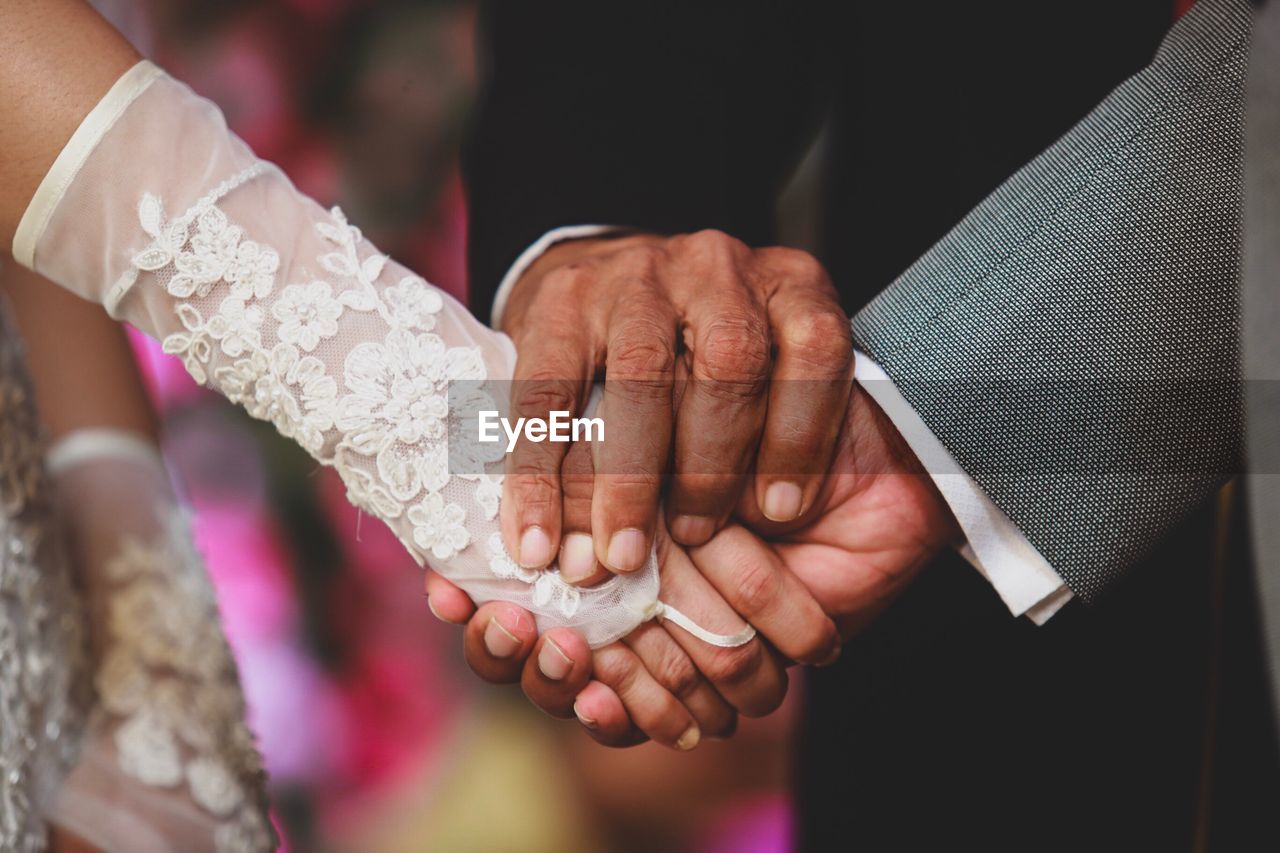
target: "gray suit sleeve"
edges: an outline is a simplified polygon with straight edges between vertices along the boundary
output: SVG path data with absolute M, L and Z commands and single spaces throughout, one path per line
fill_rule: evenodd
M 1243 95 L 1251 14 L 1247 0 L 1202 0 L 1172 28 L 1150 65 L 1123 84 L 1059 141 L 1015 174 L 854 318 L 857 345 L 877 361 L 958 462 L 1034 544 L 1078 596 L 1090 601 L 1117 579 L 1173 525 L 1236 469 L 1240 448 L 1241 414 L 1238 359 L 1238 303 Z

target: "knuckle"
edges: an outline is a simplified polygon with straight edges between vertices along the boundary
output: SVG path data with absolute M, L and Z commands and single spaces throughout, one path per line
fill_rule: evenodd
M 614 257 L 614 262 L 620 272 L 629 277 L 633 277 L 647 281 L 653 279 L 657 270 L 666 258 L 666 253 L 664 249 L 657 245 L 649 243 L 637 243 L 618 250 Z
M 554 301 L 559 305 L 564 305 L 561 301 L 575 291 L 589 273 L 589 267 L 581 263 L 571 263 L 556 267 L 545 274 L 542 278 L 540 285 L 540 292 L 545 294 L 548 299 Z
M 788 247 L 774 247 L 769 250 L 769 260 L 781 271 L 791 278 L 808 283 L 827 280 L 827 273 L 825 268 L 819 260 L 808 252 Z
M 850 327 L 847 320 L 838 311 L 818 310 L 800 315 L 785 326 L 782 332 L 782 343 L 790 349 L 793 355 L 816 364 L 846 366 L 852 357 L 853 347 Z
M 672 642 L 673 648 L 664 652 L 662 658 L 655 663 L 653 673 L 658 682 L 676 697 L 683 699 L 689 696 L 701 684 L 701 676 L 687 656 Z
M 761 665 L 764 652 L 760 641 L 753 641 L 745 645 L 733 648 L 715 648 L 703 667 L 703 671 L 712 682 L 727 685 L 739 684 L 747 680 L 756 673 Z
M 544 458 L 526 459 L 514 460 L 509 471 L 516 500 L 524 509 L 540 509 L 550 507 L 557 502 L 559 479 L 555 473 L 546 469 L 548 461 Z
M 773 605 L 780 591 L 780 578 L 775 568 L 755 560 L 743 560 L 735 567 L 732 592 L 734 608 L 745 619 L 750 622 L 767 612 Z
M 594 484 L 595 474 L 564 474 L 561 479 L 561 485 L 566 503 L 586 503 L 588 507 L 594 491 Z
M 616 343 L 609 354 L 607 372 L 620 379 L 635 379 L 653 382 L 669 381 L 675 365 L 676 356 L 673 343 L 663 328 L 648 320 L 633 320 L 628 322 L 620 332 Z
M 593 487 L 593 499 L 597 495 L 611 515 L 632 517 L 656 511 L 656 507 L 650 506 L 660 489 L 661 477 L 658 473 L 634 470 L 622 470 L 598 474 Z
M 577 383 L 556 371 L 540 368 L 531 373 L 528 377 L 518 381 L 513 389 L 513 408 L 516 413 L 544 416 L 552 411 L 565 410 L 575 410 Z
M 595 651 L 592 657 L 592 666 L 595 677 L 602 683 L 621 693 L 629 687 L 636 676 L 636 669 L 633 656 L 626 650 L 616 645 L 610 645 Z
M 700 342 L 701 358 L 695 357 L 695 365 L 702 376 L 696 377 L 707 381 L 714 386 L 726 386 L 722 390 L 728 393 L 736 391 L 740 396 L 752 396 L 762 393 L 768 378 L 771 359 L 769 330 L 764 318 L 757 313 L 744 311 L 720 316 L 710 323 L 703 333 Z
M 732 251 L 745 246 L 741 241 L 718 229 L 702 229 L 687 236 L 686 240 L 691 247 L 702 250 L 710 250 L 719 252 L 728 250 Z

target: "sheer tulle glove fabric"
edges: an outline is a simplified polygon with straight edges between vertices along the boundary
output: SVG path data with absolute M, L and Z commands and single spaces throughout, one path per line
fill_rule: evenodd
M 341 475 L 352 503 L 388 524 L 419 563 L 429 564 L 480 602 L 505 599 L 535 613 L 540 628 L 578 628 L 593 647 L 616 640 L 655 615 L 688 622 L 658 602 L 658 573 L 653 557 L 643 571 L 587 589 L 563 583 L 557 571 L 525 571 L 505 551 L 498 529 L 503 445 L 460 440 L 480 409 L 504 410 L 505 381 L 513 375 L 515 354 L 509 338 L 482 325 L 451 297 L 377 251 L 337 208 L 326 211 L 296 191 L 287 178 L 228 131 L 219 109 L 145 61 L 126 74 L 86 119 L 41 185 L 15 236 L 14 258 L 163 341 L 164 350 L 181 358 L 192 376 L 273 425 Z M 732 646 L 750 640 L 750 631 L 730 638 L 699 631 L 708 642 Z
M 264 778 L 257 750 L 244 721 L 245 707 L 235 665 L 221 628 L 215 597 L 160 458 L 150 445 L 125 433 L 93 430 L 71 434 L 51 449 L 49 459 L 58 516 L 71 544 L 72 560 L 89 615 L 92 682 L 95 698 L 78 759 L 49 803 L 47 819 L 106 851 L 266 851 L 276 844 L 267 816 Z

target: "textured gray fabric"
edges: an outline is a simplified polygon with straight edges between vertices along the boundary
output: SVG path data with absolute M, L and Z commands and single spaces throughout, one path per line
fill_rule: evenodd
M 1238 297 L 1242 103 L 1251 13 L 1246 0 L 1202 0 L 1172 28 L 1151 64 L 1124 83 L 1059 141 L 1009 179 L 854 319 L 854 338 L 881 366 L 950 452 L 1083 599 L 1093 599 L 1238 466 L 1241 420 L 1238 361 Z
M 1276 710 L 1280 711 L 1280 0 L 1272 0 L 1260 11 L 1255 25 L 1246 104 L 1244 244 L 1242 291 L 1242 340 L 1249 467 L 1252 472 L 1248 481 L 1256 572 L 1271 669 Z

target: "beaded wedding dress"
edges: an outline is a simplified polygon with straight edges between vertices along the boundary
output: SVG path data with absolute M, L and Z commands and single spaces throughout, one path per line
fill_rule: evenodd
M 211 587 L 158 453 L 138 437 L 106 430 L 74 432 L 46 452 L 18 339 L 0 310 L 0 643 L 0 850 L 45 850 L 50 822 L 101 849 L 139 851 L 202 850 L 232 851 L 269 849 L 275 843 L 267 818 L 260 760 L 244 720 L 244 702 Z
M 75 756 L 89 701 L 82 687 L 87 661 L 80 596 L 73 586 L 64 543 L 56 533 L 51 493 L 43 462 L 43 448 L 31 384 L 24 368 L 20 345 L 0 303 L 0 850 L 39 850 L 45 846 L 45 829 L 39 814 L 39 805 L 57 786 L 62 773 Z
M 516 355 L 509 338 L 484 326 L 452 298 L 377 251 L 337 208 L 327 211 L 297 192 L 287 178 L 228 131 L 219 109 L 145 60 L 124 74 L 84 120 L 40 185 L 16 231 L 13 258 L 162 341 L 195 378 L 295 440 L 320 463 L 336 468 L 354 505 L 386 523 L 420 564 L 429 564 L 477 601 L 508 600 L 534 613 L 540 631 L 561 625 L 579 630 L 594 648 L 617 640 L 650 618 L 674 620 L 706 643 L 737 646 L 755 636 L 749 627 L 730 635 L 712 633 L 659 600 L 658 564 L 586 589 L 569 585 L 554 570 L 526 571 L 505 551 L 498 527 L 504 445 L 478 441 L 478 411 L 504 411 Z M 97 672 L 99 739 L 107 749 L 82 758 L 51 813 L 58 822 L 83 829 L 114 814 L 100 783 L 120 774 L 173 795 L 135 815 L 139 826 L 159 826 L 162 850 L 166 817 L 212 815 L 218 823 L 208 838 L 217 849 L 259 849 L 272 843 L 261 805 L 256 754 L 241 721 L 242 702 L 208 590 L 176 516 L 165 512 L 134 524 L 118 502 L 100 502 L 87 469 L 65 492 L 88 532 L 80 538 L 101 566 L 87 587 L 103 641 Z M 44 696 L 31 703 L 47 714 L 69 701 L 71 656 L 54 646 L 74 640 L 44 623 L 24 629 L 43 645 L 15 644 L 22 655 L 41 648 Z M 57 720 L 40 730 L 50 739 L 68 724 Z M 115 552 L 98 544 L 114 536 L 123 542 Z M 13 731 L 25 737 L 35 730 L 25 722 Z M 74 612 L 60 604 L 49 605 L 54 614 Z M 194 646 L 221 650 L 201 657 Z M 153 686 L 158 667 L 165 687 Z

